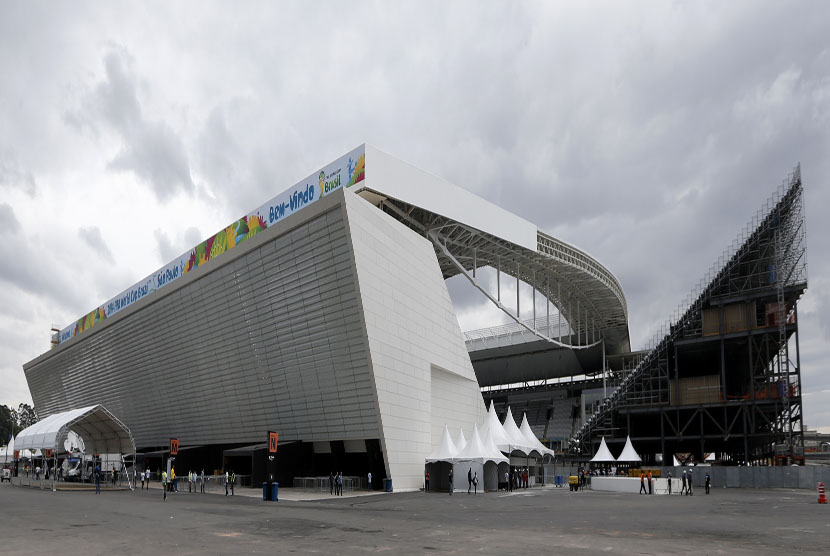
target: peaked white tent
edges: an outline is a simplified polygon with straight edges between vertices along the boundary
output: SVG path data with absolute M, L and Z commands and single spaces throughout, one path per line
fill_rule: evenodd
M 489 454 L 493 457 L 495 461 L 507 463 L 508 460 L 502 453 L 496 445 L 492 437 L 492 433 L 488 430 L 486 434 L 486 437 L 482 440 L 482 444 Z
M 483 423 L 481 432 L 485 437 L 489 431 L 492 436 L 493 440 L 496 446 L 500 451 L 508 453 L 512 450 L 512 444 L 511 440 L 504 429 L 496 414 L 492 399 L 490 407 L 485 417 L 484 425 Z
M 630 436 L 627 436 L 625 447 L 620 455 L 617 459 L 618 462 L 638 462 L 642 461 L 640 457 L 635 450 L 630 439 Z
M 534 451 L 538 451 L 529 446 L 529 442 L 521 432 L 517 426 L 510 407 L 508 406 L 503 425 L 503 429 L 510 440 L 511 447 L 511 451 L 519 451 L 525 455 L 529 455 Z M 543 454 L 539 453 L 540 457 Z
M 480 437 L 477 426 L 475 424 L 470 439 L 464 449 L 458 452 L 452 460 L 456 462 L 464 462 L 475 461 L 483 464 L 487 461 L 500 462 L 507 461 L 507 458 L 500 454 L 498 456 L 490 452 L 485 446 Z
M 531 429 L 527 419 L 526 412 L 523 415 L 522 423 L 519 429 L 523 436 L 527 439 L 529 446 L 539 451 L 543 456 L 547 455 L 551 457 L 555 457 L 555 452 L 552 450 L 544 446 L 538 439 Z
M 600 445 L 594 457 L 589 461 L 592 463 L 612 463 L 617 461 L 611 453 L 606 444 L 604 437 L 602 437 Z
M 429 463 L 441 461 L 451 462 L 458 451 L 450 436 L 450 435 L 447 425 L 445 425 L 439 444 L 433 452 L 426 458 L 426 462 Z
M 487 432 L 486 441 L 482 441 L 478 428 L 474 425 L 470 438 L 464 449 L 458 452 L 453 460 L 454 484 L 456 489 L 462 489 L 468 486 L 468 474 L 477 477 L 480 485 L 477 489 L 483 492 L 487 490 L 494 490 L 498 489 L 497 478 L 498 463 L 507 463 L 508 459 L 497 449 L 493 450 L 491 432 Z
M 455 446 L 458 451 L 463 450 L 466 446 L 467 442 L 464 436 L 462 428 L 459 428 L 459 432 L 455 442 Z
M 674 455 L 672 455 L 673 465 L 675 467 L 680 467 L 681 465 L 681 464 Z

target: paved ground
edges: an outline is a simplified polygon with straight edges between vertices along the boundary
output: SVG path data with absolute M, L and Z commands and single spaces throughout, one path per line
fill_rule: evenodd
M 204 495 L 180 493 L 163 502 L 161 490 L 107 492 L 99 496 L 86 492 L 51 492 L 5 485 L 0 486 L 0 553 L 5 554 L 209 554 L 282 553 L 361 554 L 393 551 L 397 554 L 601 554 L 763 554 L 830 553 L 830 505 L 818 505 L 813 491 L 721 489 L 707 497 L 701 493 L 691 497 L 645 496 L 600 492 L 569 493 L 566 489 L 545 488 L 513 493 L 469 496 L 463 491 L 450 497 L 445 494 L 402 493 L 332 498 L 314 501 L 289 501 L 290 489 L 282 489 L 280 503 L 264 502 L 253 496 Z

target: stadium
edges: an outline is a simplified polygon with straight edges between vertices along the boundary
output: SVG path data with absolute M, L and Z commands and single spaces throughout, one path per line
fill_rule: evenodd
M 588 459 L 604 437 L 612 448 L 630 437 L 647 462 L 669 461 L 674 454 L 698 462 L 713 454 L 722 462 L 798 461 L 802 439 L 797 303 L 807 286 L 801 181 L 798 169 L 753 221 L 646 351 L 631 352 L 626 301 L 621 284 L 598 260 L 499 206 L 364 144 L 301 181 L 58 332 L 52 349 L 23 366 L 39 417 L 100 404 L 129 428 L 144 462 L 159 467 L 171 437 L 181 442 L 177 465 L 211 470 L 232 467 L 258 482 L 263 476 L 268 431 L 279 433 L 278 479 L 288 485 L 297 477 L 328 475 L 330 471 L 393 480 L 396 491 L 422 488 L 425 459 L 438 444 L 445 428 L 469 432 L 488 418 L 485 403 L 500 415 L 526 416 L 532 432 L 548 446 L 576 461 Z M 511 324 L 462 334 L 445 282 L 452 277 L 462 277 L 506 315 Z M 502 294 L 502 280 L 532 287 L 531 307 Z M 482 268 L 496 273 L 495 292 L 480 277 Z

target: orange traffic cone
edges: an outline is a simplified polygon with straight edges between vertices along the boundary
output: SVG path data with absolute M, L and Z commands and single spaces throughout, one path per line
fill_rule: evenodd
M 819 482 L 818 487 L 818 495 L 819 493 L 818 502 L 820 504 L 826 504 L 828 503 L 827 499 L 825 495 L 825 488 L 823 482 Z

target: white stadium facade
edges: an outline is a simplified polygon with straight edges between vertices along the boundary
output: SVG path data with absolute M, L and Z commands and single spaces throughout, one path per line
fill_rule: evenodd
M 425 458 L 438 446 L 445 428 L 468 435 L 487 421 L 482 387 L 576 375 L 607 368 L 606 360 L 630 352 L 627 308 L 622 288 L 612 273 L 583 251 L 539 231 L 535 225 L 471 193 L 364 144 L 285 191 L 54 335 L 53 348 L 23 366 L 39 417 L 100 404 L 131 429 L 137 450 L 151 458 L 163 451 L 171 438 L 179 439 L 181 467 L 217 469 L 231 465 L 256 477 L 264 473 L 257 455 L 271 430 L 279 433 L 278 475 L 283 481 L 341 470 L 346 474 L 392 479 L 396 491 L 423 487 Z M 518 334 L 464 339 L 444 280 L 461 275 L 510 317 Z M 534 304 L 521 308 L 520 298 L 501 295 L 505 279 L 532 288 Z M 496 269 L 497 287 L 488 289 L 480 283 L 481 268 Z

